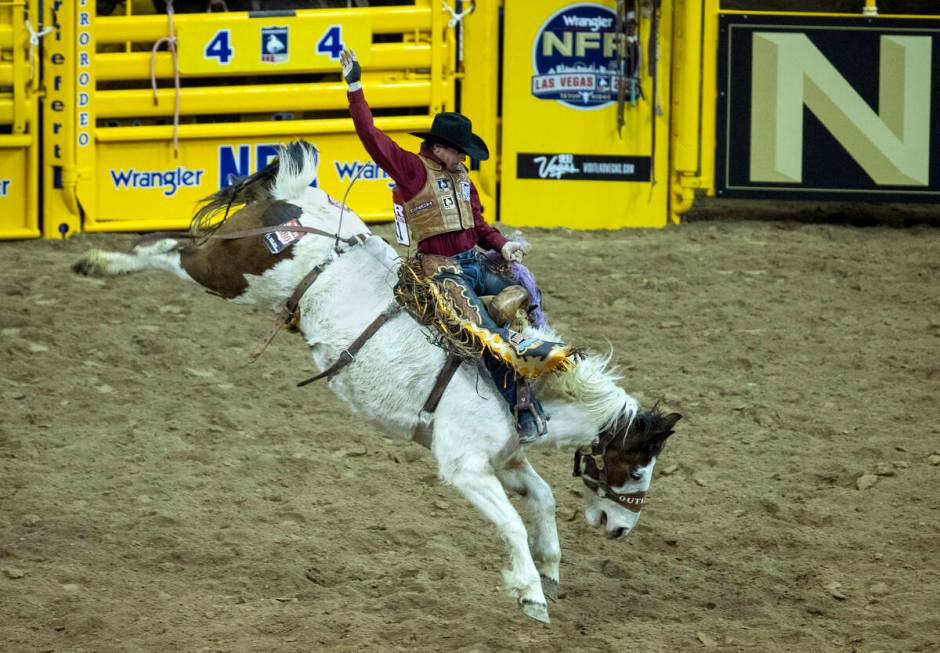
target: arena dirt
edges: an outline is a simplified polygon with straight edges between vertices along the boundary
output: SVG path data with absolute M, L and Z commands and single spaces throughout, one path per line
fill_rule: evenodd
M 498 587 L 505 555 L 494 530 L 451 488 L 439 485 L 430 456 L 416 446 L 393 444 L 347 413 L 325 385 L 294 387 L 312 368 L 298 337 L 282 335 L 259 362 L 247 366 L 245 356 L 270 323 L 267 313 L 233 306 L 159 272 L 106 280 L 78 278 L 67 269 L 89 247 L 125 248 L 130 236 L 81 236 L 65 242 L 3 242 L 0 293 L 0 650 L 7 651 L 754 651 L 940 651 L 940 596 L 938 579 L 940 492 L 940 230 L 771 222 L 700 221 L 660 231 L 529 231 L 531 266 L 546 289 L 548 314 L 572 343 L 613 352 L 628 392 L 686 416 L 658 464 L 649 506 L 628 540 L 612 543 L 585 525 L 569 451 L 533 451 L 531 460 L 555 489 L 563 553 L 563 598 L 551 606 L 551 626 L 531 622 Z

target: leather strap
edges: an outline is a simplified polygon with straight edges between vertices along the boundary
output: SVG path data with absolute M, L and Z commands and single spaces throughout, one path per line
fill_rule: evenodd
M 292 225 L 280 224 L 282 225 L 259 227 L 252 228 L 221 234 L 214 233 L 203 237 L 209 239 L 215 239 L 228 240 L 237 239 L 282 231 L 287 231 L 297 233 L 310 233 L 322 236 L 336 239 L 349 245 L 354 245 L 365 241 L 369 236 L 365 234 L 356 234 L 348 238 L 338 238 L 337 234 L 327 232 L 313 227 L 309 227 L 301 225 Z M 193 238 L 199 238 L 197 235 Z
M 456 354 L 449 353 L 444 365 L 438 374 L 433 387 L 425 403 L 419 416 L 419 421 L 412 436 L 413 441 L 425 447 L 430 449 L 433 435 L 432 429 L 433 415 L 443 394 L 462 362 Z
M 596 481 L 587 477 L 581 477 L 585 485 L 596 492 L 599 489 L 603 496 L 632 512 L 638 513 L 642 511 L 643 506 L 647 500 L 647 491 L 641 491 L 621 494 L 616 492 L 606 486 L 602 486 Z
M 355 356 L 369 339 L 387 322 L 399 312 L 400 308 L 396 305 L 379 314 L 379 315 L 350 346 L 343 350 L 338 360 L 326 370 L 312 377 L 298 383 L 299 388 L 325 377 L 331 378 L 354 360 Z
M 230 232 L 222 234 L 214 233 L 206 235 L 196 235 L 190 232 L 182 231 L 162 231 L 142 235 L 133 241 L 132 247 L 151 240 L 167 238 L 186 238 L 194 240 L 210 239 L 229 240 L 238 239 L 281 231 L 289 231 L 297 233 L 310 233 L 330 238 L 337 239 L 337 234 L 328 232 L 317 228 L 300 225 L 291 225 L 281 224 L 281 225 L 258 227 Z M 349 245 L 359 244 L 365 241 L 370 235 L 361 233 L 345 238 L 338 238 L 339 241 Z
M 435 384 L 424 405 L 422 410 L 432 413 L 435 411 L 444 392 L 453 376 L 460 367 L 462 360 L 455 354 L 449 353 L 444 365 L 436 379 Z
M 259 344 L 248 356 L 253 363 L 266 349 L 283 327 L 289 324 L 295 317 L 301 298 L 321 274 L 325 266 L 317 265 L 304 276 L 285 303 L 266 334 Z

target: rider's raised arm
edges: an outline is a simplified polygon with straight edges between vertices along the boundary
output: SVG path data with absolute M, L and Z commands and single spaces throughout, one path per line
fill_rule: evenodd
M 399 185 L 405 197 L 410 197 L 420 191 L 426 181 L 427 173 L 418 156 L 403 149 L 383 132 L 375 126 L 371 110 L 365 99 L 361 86 L 359 65 L 352 51 L 346 49 L 341 56 L 344 77 L 348 85 L 347 95 L 351 114 L 357 134 L 364 147 L 375 163 L 381 167 Z
M 423 186 L 426 180 L 426 171 L 418 156 L 403 149 L 383 132 L 374 125 L 372 113 L 364 97 L 362 89 L 348 93 L 350 110 L 357 133 L 363 145 L 375 163 L 379 165 L 402 189 L 406 197 L 416 194 Z

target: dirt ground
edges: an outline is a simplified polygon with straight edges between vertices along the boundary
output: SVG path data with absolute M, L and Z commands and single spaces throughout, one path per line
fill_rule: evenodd
M 301 339 L 282 335 L 259 362 L 247 366 L 245 356 L 269 324 L 268 314 L 223 302 L 159 272 L 105 280 L 76 278 L 67 267 L 89 247 L 123 248 L 129 235 L 80 236 L 65 242 L 3 242 L 0 292 L 0 651 L 770 651 L 940 651 L 940 356 L 940 228 L 861 227 L 779 221 L 696 220 L 660 231 L 528 231 L 531 267 L 546 288 L 549 316 L 572 343 L 605 351 L 611 344 L 630 393 L 686 415 L 662 456 L 640 525 L 626 541 L 611 542 L 586 526 L 568 452 L 534 451 L 531 460 L 556 490 L 563 553 L 562 599 L 551 605 L 550 627 L 528 620 L 498 586 L 505 553 L 494 531 L 452 488 L 439 485 L 429 456 L 416 446 L 389 443 L 346 412 L 325 385 L 294 387 L 312 369 Z

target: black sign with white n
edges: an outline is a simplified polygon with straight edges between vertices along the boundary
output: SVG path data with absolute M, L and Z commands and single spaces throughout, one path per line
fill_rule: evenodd
M 720 26 L 716 185 L 719 195 L 730 197 L 764 197 L 796 199 L 884 201 L 940 201 L 940 163 L 936 139 L 940 120 L 940 26 L 934 21 L 892 19 L 722 15 Z

